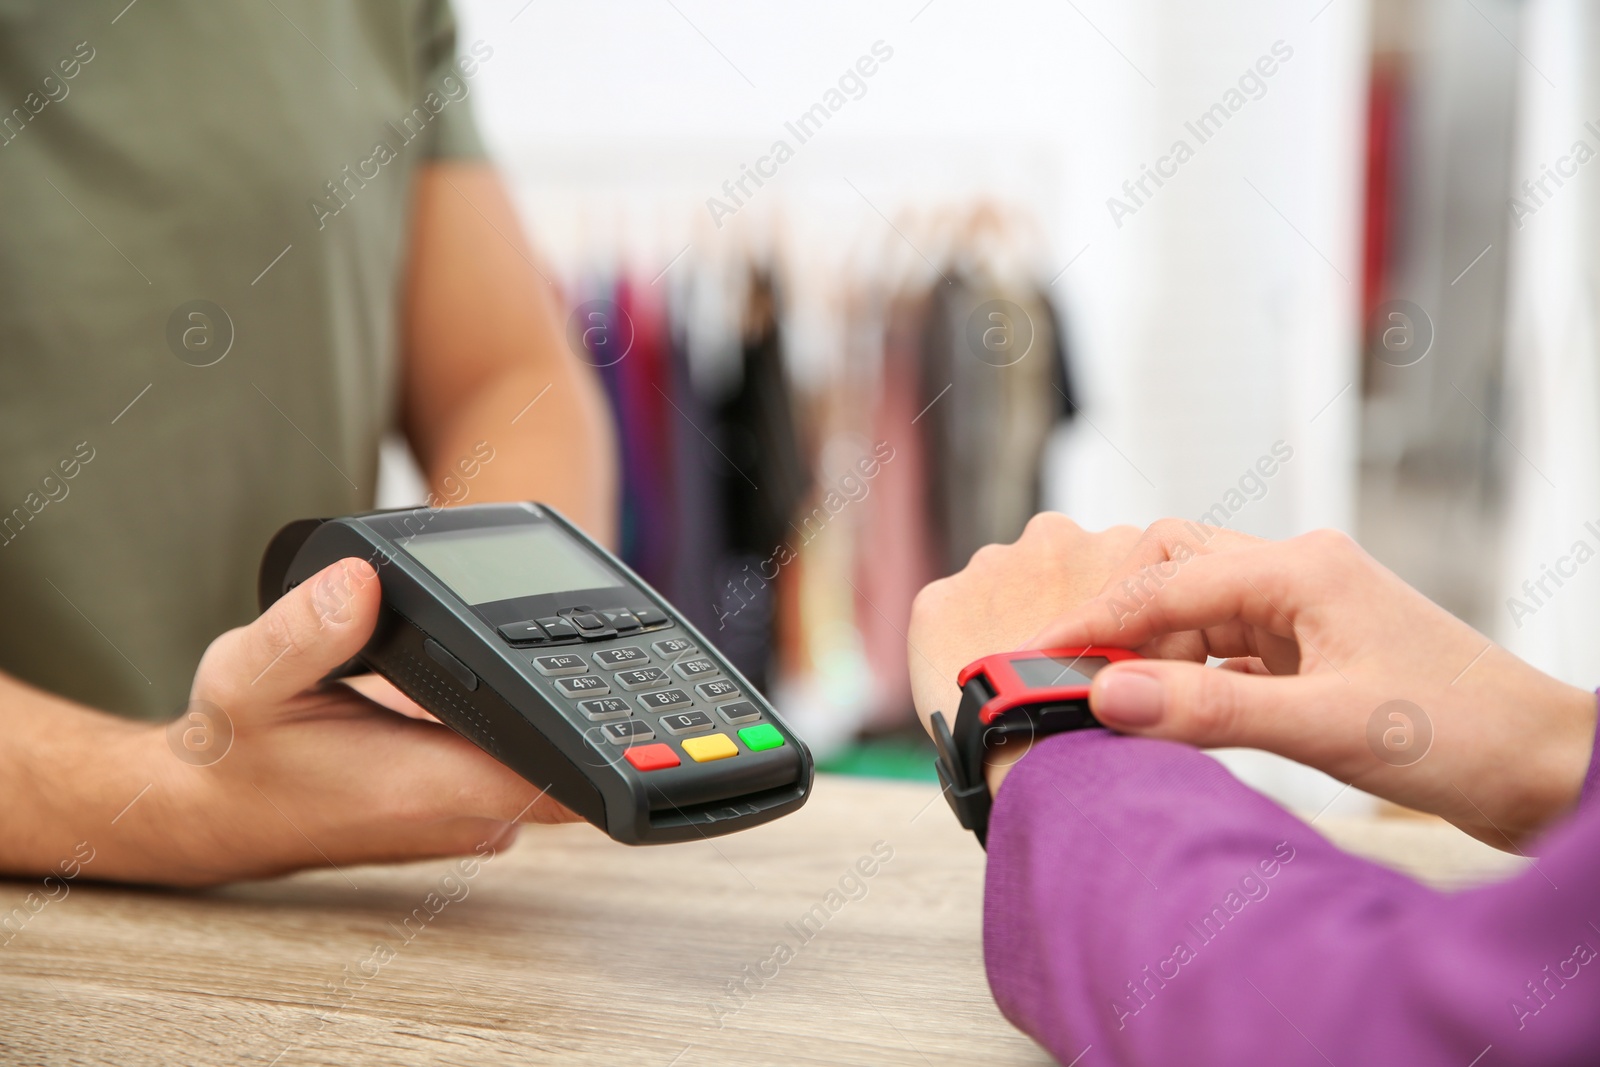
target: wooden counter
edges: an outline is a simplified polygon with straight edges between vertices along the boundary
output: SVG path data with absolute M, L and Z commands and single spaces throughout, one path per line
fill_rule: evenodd
M 806 809 L 766 827 L 710 842 L 646 849 L 616 846 L 587 827 L 528 828 L 515 848 L 463 872 L 454 861 L 316 873 L 196 894 L 77 884 L 30 919 L 0 950 L 0 1063 L 43 1063 L 333 1065 L 362 1064 L 574 1064 L 697 1067 L 704 1065 L 1049 1064 L 1050 1058 L 1003 1020 L 987 994 L 979 943 L 983 853 L 953 820 L 932 786 L 822 776 Z M 1316 823 L 1338 843 L 1448 885 L 1512 870 L 1517 863 L 1437 822 L 1401 819 L 1329 820 Z M 0 911 L 9 910 L 38 883 L 0 882 Z

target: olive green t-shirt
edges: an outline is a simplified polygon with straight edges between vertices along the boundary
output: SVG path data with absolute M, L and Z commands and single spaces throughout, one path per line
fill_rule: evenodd
M 197 659 L 217 634 L 255 618 L 256 567 L 269 536 L 288 520 L 371 508 L 380 435 L 394 422 L 399 387 L 398 318 L 414 175 L 427 159 L 482 154 L 470 111 L 471 80 L 494 53 L 486 42 L 459 49 L 448 0 L 249 0 L 109 0 L 93 3 L 0 5 L 0 671 L 123 716 L 166 718 L 183 709 Z

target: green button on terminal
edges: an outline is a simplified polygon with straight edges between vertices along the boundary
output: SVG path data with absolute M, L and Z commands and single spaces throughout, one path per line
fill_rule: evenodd
M 769 723 L 765 723 L 739 730 L 738 735 L 750 751 L 756 752 L 783 746 L 785 742 L 783 737 L 776 727 Z

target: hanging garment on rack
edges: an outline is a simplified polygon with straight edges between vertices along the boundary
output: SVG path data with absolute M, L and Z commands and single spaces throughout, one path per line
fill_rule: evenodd
M 631 336 L 631 327 L 625 327 L 618 310 L 624 300 L 618 280 L 608 277 L 589 277 L 576 285 L 572 298 L 574 310 L 569 321 L 567 341 L 583 361 L 594 367 L 609 407 L 616 436 L 619 469 L 617 554 L 632 566 L 636 521 L 633 495 L 630 491 L 630 460 L 638 448 L 635 423 L 627 417 L 627 392 L 623 379 L 623 364 Z
M 922 399 L 927 408 L 919 421 L 930 458 L 929 509 L 944 574 L 961 570 L 974 551 L 986 544 L 1013 541 L 1039 506 L 1039 484 L 1045 446 L 1063 402 L 1053 315 L 1037 291 L 1006 288 L 957 272 L 948 285 L 934 286 L 922 335 Z
M 1057 416 L 1059 421 L 1069 421 L 1077 415 L 1079 407 L 1075 376 L 1072 371 L 1072 358 L 1065 328 L 1060 315 L 1047 291 L 1040 290 L 1035 293 L 1035 301 L 1042 311 L 1048 331 L 1050 361 L 1054 372 L 1053 388 L 1057 396 Z
M 866 724 L 867 728 L 897 726 L 912 716 L 911 689 L 905 638 L 916 593 L 939 575 L 929 521 L 927 450 L 916 419 L 923 406 L 918 332 L 927 312 L 928 297 L 923 293 L 905 293 L 889 298 L 884 314 L 881 370 L 868 420 L 872 440 L 867 493 L 859 505 L 859 541 L 854 575 L 857 627 L 876 682 Z
M 750 283 L 744 326 L 741 380 L 737 389 L 721 403 L 717 413 L 732 468 L 723 479 L 725 505 L 731 545 L 734 550 L 767 554 L 789 534 L 789 525 L 810 484 L 809 465 L 799 439 L 778 314 L 776 289 L 770 273 L 758 270 Z
M 671 571 L 674 546 L 675 474 L 666 388 L 670 379 L 667 354 L 670 327 L 664 300 L 647 286 L 638 286 L 625 277 L 611 282 L 586 284 L 580 291 L 579 316 L 570 339 L 584 354 L 584 359 L 596 368 L 613 416 L 617 436 L 620 471 L 619 556 L 653 584 Z
M 684 307 L 692 297 L 691 291 L 679 286 L 669 302 L 669 331 L 665 390 L 668 398 L 666 445 L 672 461 L 674 498 L 671 564 L 657 586 L 684 613 L 692 624 L 720 643 L 717 562 L 727 553 L 727 537 L 723 518 L 720 481 L 727 462 L 702 428 L 716 428 L 715 412 L 708 399 L 696 388 L 690 366 L 688 329 Z M 702 279 L 689 284 L 704 284 Z
M 620 409 L 617 418 L 625 430 L 624 481 L 628 536 L 625 560 L 651 584 L 659 583 L 670 573 L 674 549 L 675 467 L 671 443 L 670 403 L 665 389 L 669 381 L 668 352 L 670 343 L 666 304 L 658 289 L 624 279 L 616 291 L 620 328 L 629 347 L 618 364 Z
M 782 675 L 777 691 L 784 701 L 784 709 L 822 759 L 852 741 L 877 705 L 879 680 L 867 657 L 858 624 L 865 609 L 859 602 L 857 573 L 864 547 L 861 535 L 862 509 L 870 498 L 871 481 L 860 468 L 877 464 L 869 434 L 881 353 L 881 294 L 868 285 L 836 292 L 828 312 L 842 317 L 825 329 L 833 340 L 826 352 L 831 365 L 827 374 L 812 373 L 800 413 L 816 471 L 812 487 L 793 520 L 790 544 L 794 557 L 780 573 L 778 664 Z
M 997 524 L 988 533 L 993 541 L 1010 541 L 1020 534 L 1025 523 L 1042 507 L 1045 452 L 1052 433 L 1062 419 L 1076 410 L 1055 311 L 1046 294 L 1032 288 L 1013 289 L 1007 299 L 1033 322 L 1032 348 L 1013 365 L 996 368 L 1003 394 L 1002 432 L 997 453 L 992 458 L 996 473 L 990 485 Z
M 759 688 L 782 692 L 820 744 L 844 744 L 861 729 L 891 729 L 911 719 L 911 699 L 904 638 L 914 596 L 927 582 L 961 567 L 979 546 L 1014 539 L 1040 502 L 1043 453 L 1052 427 L 1077 409 L 1064 332 L 1045 292 L 1035 286 L 997 283 L 986 270 L 949 268 L 950 284 L 892 291 L 880 277 L 840 284 L 838 302 L 824 302 L 838 337 L 829 369 L 795 380 L 772 272 L 713 261 L 684 264 L 659 288 L 628 278 L 588 282 L 572 295 L 604 312 L 578 335 L 612 406 L 620 443 L 622 557 L 684 610 Z
M 716 439 L 726 461 L 720 470 L 720 502 L 725 525 L 727 553 L 719 563 L 717 579 L 725 618 L 723 649 L 758 688 L 764 686 L 772 660 L 775 586 L 771 558 L 790 535 L 790 525 L 810 482 L 809 468 L 796 427 L 794 404 L 786 368 L 775 285 L 769 272 L 758 269 L 750 279 L 744 320 L 740 378 L 735 388 L 715 404 Z

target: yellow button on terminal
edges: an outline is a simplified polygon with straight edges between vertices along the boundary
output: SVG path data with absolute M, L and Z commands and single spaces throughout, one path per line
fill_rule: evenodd
M 719 733 L 710 735 L 686 739 L 682 743 L 683 750 L 696 762 L 707 762 L 735 756 L 738 752 L 737 746 L 726 734 Z

